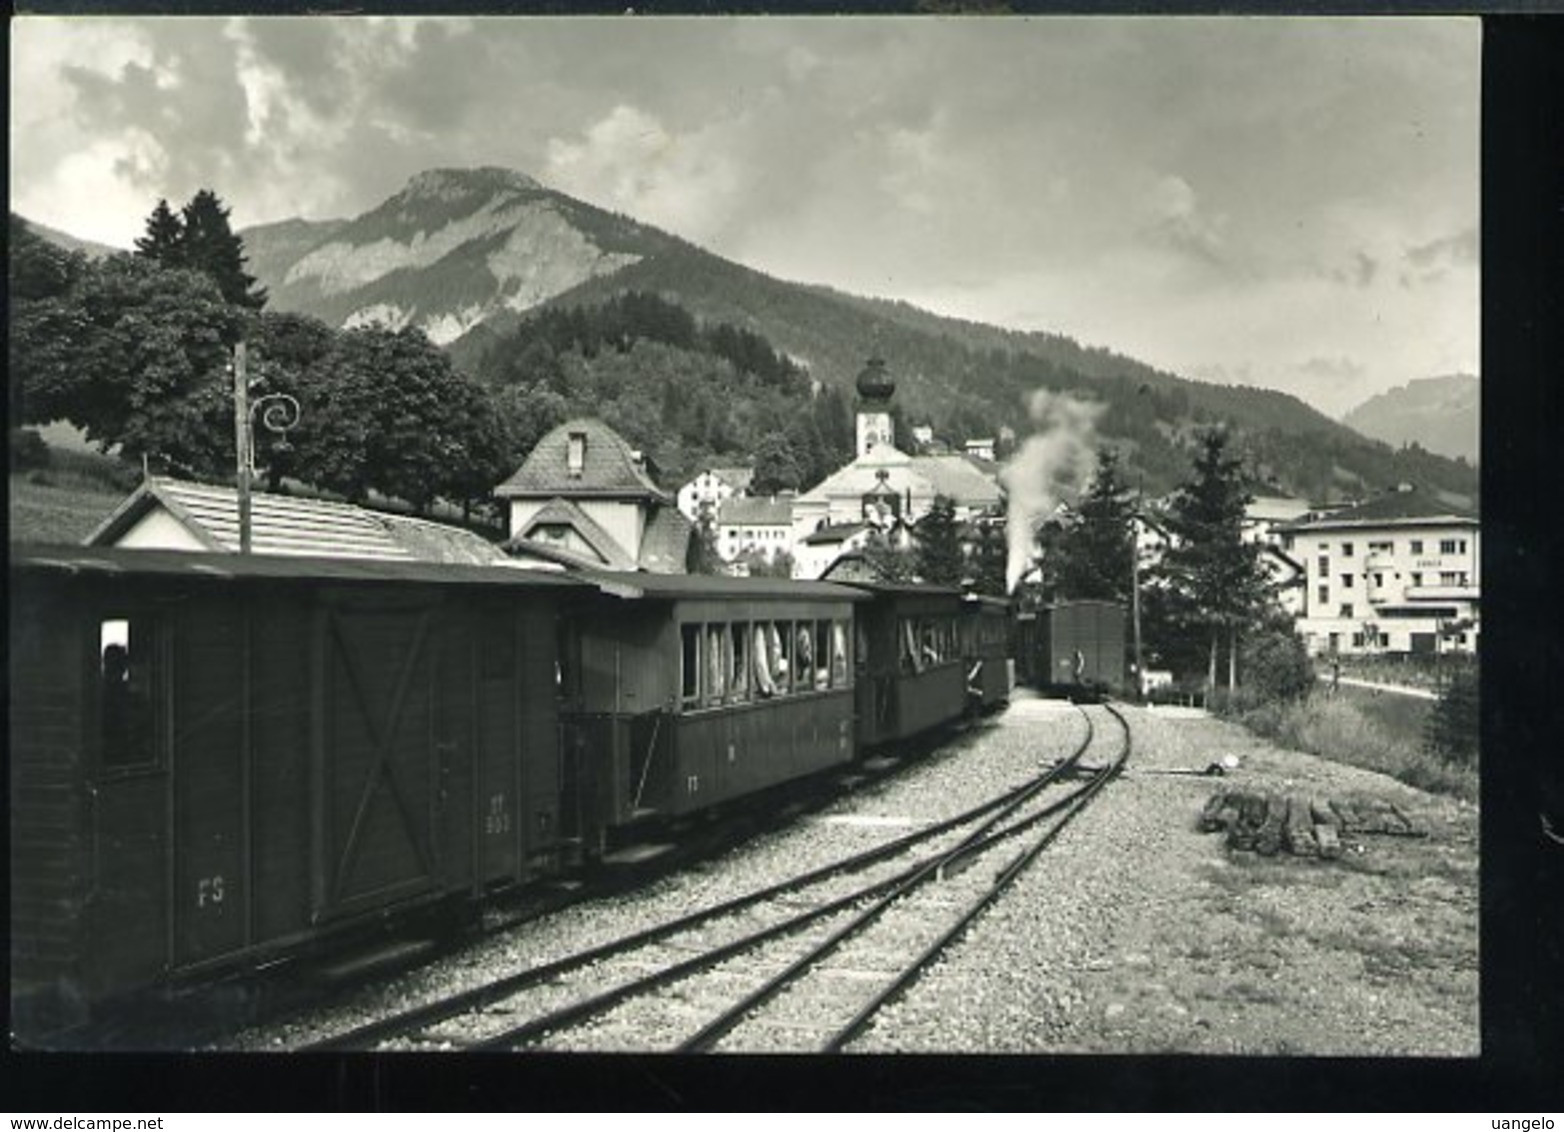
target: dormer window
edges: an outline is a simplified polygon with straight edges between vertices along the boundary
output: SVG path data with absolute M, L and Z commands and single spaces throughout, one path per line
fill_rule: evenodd
M 573 477 L 580 477 L 584 471 L 587 438 L 585 432 L 571 432 L 568 437 L 567 460 L 567 473 Z

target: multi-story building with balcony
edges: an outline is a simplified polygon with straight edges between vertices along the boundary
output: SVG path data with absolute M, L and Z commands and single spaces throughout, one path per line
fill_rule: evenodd
M 1284 549 L 1305 568 L 1304 605 L 1297 627 L 1314 654 L 1471 652 L 1476 651 L 1480 622 L 1480 523 L 1476 514 L 1451 505 L 1430 494 L 1404 484 L 1383 495 L 1324 517 L 1280 526 Z

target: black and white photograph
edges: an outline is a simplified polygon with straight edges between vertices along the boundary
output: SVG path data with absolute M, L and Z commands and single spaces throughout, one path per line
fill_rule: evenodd
M 10 25 L 9 415 L 10 1037 L 13 1051 L 194 1051 L 275 1060 L 324 1051 L 452 1059 L 488 1054 L 1116 1055 L 1466 1061 L 1483 1055 L 1479 780 L 1484 546 L 1480 444 L 1483 22 L 1471 16 L 636 15 L 18 15 Z

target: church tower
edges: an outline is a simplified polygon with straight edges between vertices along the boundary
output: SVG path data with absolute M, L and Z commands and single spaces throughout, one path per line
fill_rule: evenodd
M 895 382 L 886 371 L 884 360 L 876 356 L 870 358 L 856 380 L 856 388 L 859 395 L 856 417 L 857 457 L 861 458 L 878 446 L 894 447 L 895 439 L 889 401 L 895 392 Z

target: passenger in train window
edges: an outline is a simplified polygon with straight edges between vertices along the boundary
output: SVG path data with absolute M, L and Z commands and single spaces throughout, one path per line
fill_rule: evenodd
M 763 699 L 776 695 L 778 679 L 777 671 L 778 651 L 775 646 L 776 629 L 770 622 L 756 622 L 754 633 L 754 666 L 756 691 Z
M 105 767 L 126 767 L 151 761 L 150 742 L 150 700 L 138 690 L 133 680 L 131 656 L 127 645 L 112 643 L 105 647 L 102 654 L 102 759 Z
M 742 702 L 748 699 L 749 694 L 750 648 L 750 629 L 747 624 L 736 623 L 731 626 L 729 650 L 730 668 L 729 697 L 732 702 Z
M 816 663 L 814 674 L 814 685 L 816 689 L 827 689 L 830 685 L 829 621 L 819 620 L 814 623 L 813 653 Z
M 796 685 L 799 690 L 808 690 L 814 685 L 814 654 L 810 622 L 799 622 L 796 627 L 795 638 L 796 643 L 794 654 L 797 667 L 796 672 Z
M 726 627 L 720 624 L 709 624 L 706 629 L 707 675 L 707 686 L 705 690 L 704 702 L 711 705 L 721 704 L 726 694 L 726 678 L 728 663 L 724 653 L 724 646 L 727 638 Z

